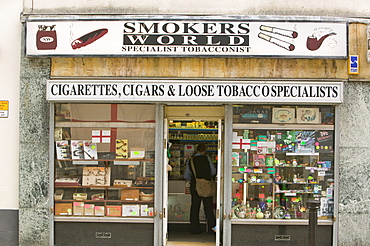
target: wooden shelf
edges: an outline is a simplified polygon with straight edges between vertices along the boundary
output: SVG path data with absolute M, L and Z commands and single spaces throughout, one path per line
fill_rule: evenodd
M 104 162 L 119 161 L 145 161 L 149 162 L 150 161 L 154 161 L 154 159 L 143 159 L 131 158 L 129 159 L 55 159 L 58 161 L 82 161 L 80 162 L 86 161 L 84 162 L 89 161 L 100 161 Z
M 208 131 L 212 132 L 214 131 L 218 131 L 218 128 L 167 128 L 171 131 Z
M 54 187 L 63 188 L 81 188 L 98 189 L 118 189 L 116 190 L 125 189 L 154 189 L 154 186 L 146 187 L 148 186 L 133 186 L 129 187 L 113 186 L 81 186 L 83 185 L 75 186 L 61 185 L 55 184 Z
M 131 203 L 137 204 L 141 204 L 154 203 L 154 201 L 139 201 L 121 200 L 81 200 L 67 199 L 63 199 L 61 200 L 54 200 L 55 203 L 72 202 L 83 202 L 100 203 L 122 203 L 133 204 Z
M 155 123 L 143 122 L 145 123 L 134 122 L 136 123 L 130 122 L 76 122 L 64 121 L 62 122 L 57 122 L 55 123 L 55 127 L 74 127 L 85 128 L 83 127 L 92 128 L 145 128 L 155 128 Z
M 277 130 L 334 130 L 334 125 L 313 124 L 252 124 L 238 123 L 234 123 L 233 125 L 233 129 L 256 129 Z

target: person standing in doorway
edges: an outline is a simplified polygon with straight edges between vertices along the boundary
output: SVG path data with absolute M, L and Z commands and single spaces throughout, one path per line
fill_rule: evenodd
M 194 234 L 201 233 L 199 218 L 199 213 L 202 200 L 205 214 L 207 219 L 208 233 L 214 234 L 214 228 L 216 224 L 216 221 L 213 210 L 213 196 L 209 197 L 200 197 L 196 190 L 196 182 L 193 170 L 192 169 L 190 160 L 188 160 L 184 175 L 184 178 L 190 182 L 191 203 L 190 218 L 190 232 Z M 212 176 L 216 175 L 216 169 L 209 156 L 206 155 L 206 144 L 200 143 L 197 147 L 195 155 L 192 157 L 197 178 L 203 178 L 211 181 Z

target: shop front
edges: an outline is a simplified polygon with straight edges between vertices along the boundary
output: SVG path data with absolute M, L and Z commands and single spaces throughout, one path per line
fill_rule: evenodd
M 47 88 L 47 97 L 53 108 L 54 134 L 55 155 L 53 159 L 55 243 L 60 244 L 74 243 L 73 233 L 84 227 L 84 239 L 90 241 L 109 239 L 115 244 L 129 240 L 134 243 L 145 238 L 147 245 L 155 242 L 165 245 L 168 240 L 189 240 L 190 198 L 188 183 L 184 180 L 184 172 L 188 158 L 194 154 L 197 144 L 206 143 L 208 152 L 217 170 L 218 191 L 214 198 L 214 205 L 218 229 L 215 238 L 205 234 L 206 240 L 213 241 L 218 245 L 239 245 L 244 242 L 275 244 L 279 240 L 291 244 L 302 243 L 307 239 L 308 213 L 306 204 L 308 200 L 319 200 L 321 204 L 319 213 L 320 241 L 326 245 L 332 244 L 334 211 L 335 149 L 335 105 L 341 103 L 343 82 L 262 81 L 155 80 L 49 80 Z M 126 102 L 118 102 L 109 98 L 86 95 L 73 95 L 72 91 L 84 91 L 88 88 L 115 88 L 117 98 L 127 88 L 162 88 L 163 95 L 171 95 L 171 100 L 157 94 Z M 280 87 L 294 95 L 303 94 L 298 98 L 286 96 L 278 101 L 268 96 L 267 90 L 274 95 Z M 233 88 L 237 92 L 254 93 L 254 98 L 249 100 L 244 96 L 222 96 L 221 91 L 228 95 L 234 90 L 215 90 L 221 88 Z M 208 95 L 204 94 L 200 104 L 197 88 L 207 88 Z M 183 87 L 188 89 L 187 102 L 179 99 Z M 205 231 L 206 219 L 202 209 L 200 216 Z M 120 237 L 119 231 L 124 231 L 134 237 Z M 323 93 L 319 101 L 316 96 L 319 91 Z M 251 232 L 245 237 L 243 231 Z
M 347 24 L 339 22 L 319 23 L 240 22 L 235 20 L 203 22 L 157 20 L 157 16 L 149 22 L 130 20 L 96 22 L 78 21 L 29 21 L 27 38 L 28 56 L 51 56 L 51 72 L 46 82 L 46 99 L 50 107 L 49 167 L 51 216 L 50 225 L 51 241 L 57 245 L 72 245 L 78 242 L 95 245 L 102 242 L 106 245 L 165 245 L 172 241 L 208 241 L 220 245 L 281 245 L 306 244 L 308 236 L 308 216 L 307 201 L 314 200 L 320 201 L 317 241 L 322 245 L 335 245 L 338 231 L 336 219 L 338 212 L 338 160 L 339 106 L 343 101 L 344 80 L 336 79 L 265 78 L 251 79 L 246 76 L 220 76 L 216 78 L 198 75 L 186 69 L 180 71 L 182 66 L 195 69 L 202 58 L 216 66 L 221 53 L 242 70 L 239 62 L 250 56 L 264 57 L 334 59 L 346 58 Z M 199 143 L 205 143 L 210 157 L 216 169 L 217 192 L 213 199 L 217 230 L 214 236 L 206 234 L 206 218 L 201 208 L 200 216 L 204 238 L 191 239 L 189 224 L 191 199 L 188 182 L 183 178 L 186 165 Z M 315 46 L 306 32 L 310 30 L 336 30 L 338 38 L 326 37 L 331 46 L 318 40 Z M 110 40 L 123 39 L 115 34 L 116 29 L 126 32 L 118 51 L 103 41 L 105 36 L 111 35 Z M 177 66 L 177 74 L 163 76 L 159 70 Z M 77 37 L 71 44 L 61 38 L 67 30 Z M 83 36 L 78 34 L 82 30 L 90 30 L 93 25 L 95 31 Z M 253 43 L 272 45 L 272 52 L 266 53 L 265 45 L 253 45 Z M 300 45 L 300 36 L 304 37 L 305 50 Z M 142 67 L 142 72 L 132 72 L 136 66 Z M 319 49 L 322 44 L 324 52 L 309 53 Z M 110 55 L 127 57 L 106 58 Z M 284 41 L 287 36 L 293 43 Z M 256 68 L 265 69 L 260 63 Z M 189 32 L 193 35 L 180 35 Z

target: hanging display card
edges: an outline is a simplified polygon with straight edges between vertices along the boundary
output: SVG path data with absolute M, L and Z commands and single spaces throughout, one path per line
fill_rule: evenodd
M 315 131 L 296 131 L 295 142 L 296 140 L 295 148 L 295 152 L 298 153 L 314 153 L 315 151 Z
M 97 144 L 90 141 L 83 141 L 84 153 L 84 159 L 88 160 L 92 159 L 90 160 L 98 159 L 97 150 Z
M 69 141 L 56 141 L 56 149 L 57 159 L 59 160 L 66 159 L 70 159 L 70 146 L 68 142 Z
M 293 108 L 273 108 L 272 119 L 272 123 L 295 123 L 295 109 Z
M 316 131 L 315 136 L 315 152 L 322 153 L 329 153 L 333 152 L 334 148 L 334 144 L 333 131 L 328 130 L 324 130 L 322 131 Z
M 283 153 L 294 152 L 295 150 L 295 131 L 277 131 L 276 134 L 275 138 L 276 140 L 276 153 Z
M 297 108 L 297 123 L 306 124 L 319 124 L 320 122 L 320 113 L 319 108 Z
M 126 139 L 116 139 L 116 159 L 127 159 L 128 157 L 128 140 Z
M 239 153 L 237 152 L 232 152 L 232 166 L 239 166 Z
M 71 140 L 71 145 L 72 159 L 84 159 L 84 141 L 80 140 Z

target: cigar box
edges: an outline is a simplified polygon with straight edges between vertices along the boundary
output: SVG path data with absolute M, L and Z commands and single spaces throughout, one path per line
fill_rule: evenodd
M 130 159 L 143 159 L 145 156 L 145 148 L 130 148 Z
M 140 216 L 140 205 L 122 205 L 122 216 Z
M 105 207 L 103 206 L 94 206 L 94 215 L 97 216 L 105 216 Z
M 54 206 L 55 214 L 56 216 L 61 215 L 72 215 L 72 205 L 73 207 L 72 203 L 55 203 L 55 208 Z
M 130 201 L 139 201 L 139 189 L 122 189 L 121 192 L 121 200 Z
M 122 214 L 122 207 L 120 206 L 106 206 L 107 216 L 121 216 Z
M 132 185 L 132 180 L 114 180 L 113 186 L 114 184 L 114 186 L 127 187 L 131 187 Z
M 94 206 L 95 208 L 94 204 L 84 204 L 84 215 L 87 216 L 94 216 L 95 214 L 94 209 L 95 211 Z
M 84 215 L 84 202 L 73 202 L 73 215 L 76 216 L 80 216 Z

